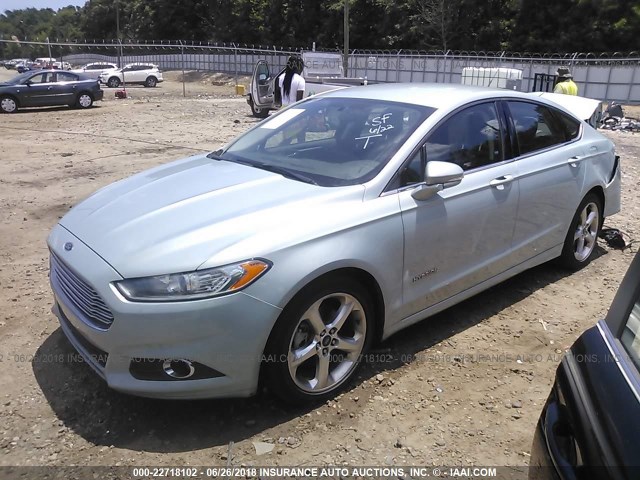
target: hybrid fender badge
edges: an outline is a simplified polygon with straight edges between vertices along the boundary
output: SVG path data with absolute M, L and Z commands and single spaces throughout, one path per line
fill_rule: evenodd
M 414 283 L 425 278 L 426 277 L 437 272 L 438 271 L 438 267 L 434 267 L 430 269 L 417 275 L 412 278 L 412 283 Z
M 66 242 L 64 245 L 65 252 L 66 251 L 70 251 L 72 250 L 74 245 L 70 242 Z

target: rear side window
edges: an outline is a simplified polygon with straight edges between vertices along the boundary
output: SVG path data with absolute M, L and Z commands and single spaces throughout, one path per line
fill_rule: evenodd
M 548 107 L 535 103 L 515 101 L 508 101 L 508 105 L 515 127 L 517 142 L 519 147 L 520 155 L 529 153 L 559 145 L 567 141 L 567 134 L 564 122 Z M 577 136 L 577 129 L 573 134 Z
M 75 75 L 65 72 L 58 72 L 57 75 L 57 80 L 60 82 L 66 82 L 77 81 L 78 77 Z

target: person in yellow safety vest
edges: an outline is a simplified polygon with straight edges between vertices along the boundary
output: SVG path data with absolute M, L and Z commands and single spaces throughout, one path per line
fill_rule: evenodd
M 554 93 L 557 93 L 569 95 L 578 95 L 578 88 L 576 84 L 572 79 L 571 71 L 566 67 L 559 67 L 556 73 L 558 77 L 557 83 L 554 89 Z

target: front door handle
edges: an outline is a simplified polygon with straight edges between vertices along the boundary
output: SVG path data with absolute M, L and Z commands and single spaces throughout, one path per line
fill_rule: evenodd
M 490 181 L 490 186 L 497 188 L 499 190 L 505 189 L 505 185 L 511 183 L 514 179 L 515 178 L 511 175 L 503 175 L 505 176 L 498 177 Z

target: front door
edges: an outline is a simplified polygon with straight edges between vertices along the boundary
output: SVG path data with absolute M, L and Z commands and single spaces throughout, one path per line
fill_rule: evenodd
M 275 79 L 271 78 L 270 75 L 269 66 L 266 61 L 260 59 L 255 66 L 251 82 L 251 94 L 254 105 L 260 108 L 271 108 L 275 106 L 274 94 L 275 88 Z
M 38 73 L 30 78 L 27 82 L 21 102 L 22 106 L 43 106 L 50 105 L 49 101 L 54 92 L 52 92 L 53 87 L 54 73 Z
M 410 188 L 399 193 L 404 232 L 404 269 L 403 276 L 404 317 L 421 311 L 468 289 L 505 271 L 513 266 L 510 258 L 513 232 L 517 213 L 519 190 L 518 176 L 514 162 L 505 160 L 503 126 L 497 114 L 496 106 L 491 102 L 468 107 L 445 120 L 425 141 L 426 161 L 447 161 L 458 163 L 466 173 L 460 184 L 444 189 L 434 196 L 424 201 L 413 199 Z M 420 171 L 420 167 L 411 167 L 410 172 Z

